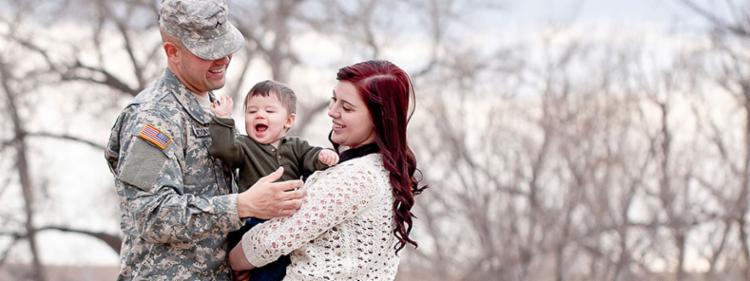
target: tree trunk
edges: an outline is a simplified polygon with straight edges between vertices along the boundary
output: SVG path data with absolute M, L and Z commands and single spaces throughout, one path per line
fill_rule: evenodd
M 34 226 L 34 202 L 33 185 L 31 181 L 30 169 L 28 161 L 26 140 L 24 127 L 18 112 L 17 104 L 15 98 L 17 94 L 11 87 L 9 81 L 11 77 L 4 60 L 0 60 L 0 78 L 2 82 L 3 91 L 6 96 L 8 113 L 13 124 L 13 129 L 14 135 L 13 142 L 13 146 L 16 153 L 16 166 L 22 190 L 22 194 L 24 201 L 24 211 L 26 236 L 28 240 L 32 259 L 32 276 L 33 280 L 42 281 L 46 280 L 44 269 L 41 262 L 39 254 L 39 248 L 37 243 L 36 230 Z

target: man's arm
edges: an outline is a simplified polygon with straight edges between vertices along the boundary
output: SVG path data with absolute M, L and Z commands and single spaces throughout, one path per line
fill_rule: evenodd
M 302 181 L 272 182 L 281 176 L 281 170 L 259 180 L 252 189 L 240 194 L 232 194 L 209 197 L 185 193 L 182 169 L 177 158 L 178 153 L 182 153 L 184 140 L 179 139 L 178 128 L 166 118 L 147 113 L 142 116 L 135 116 L 125 113 L 118 121 L 112 133 L 119 136 L 110 139 L 116 139 L 118 156 L 109 152 L 108 159 L 116 157 L 118 161 L 110 161 L 117 180 L 117 192 L 124 205 L 123 209 L 133 221 L 133 228 L 138 236 L 152 243 L 186 242 L 199 240 L 212 235 L 223 235 L 241 227 L 242 223 L 240 217 L 251 217 L 267 218 L 290 215 L 298 209 L 304 195 L 302 191 L 286 192 L 300 186 Z M 164 149 L 140 136 L 141 131 L 149 124 L 156 128 L 158 132 L 170 137 Z
M 272 174 L 262 178 L 248 190 L 242 193 L 217 196 L 206 198 L 189 194 L 179 195 L 173 187 L 163 186 L 157 194 L 144 196 L 140 195 L 132 201 L 137 226 L 143 238 L 151 242 L 167 243 L 177 241 L 195 241 L 211 235 L 222 235 L 240 228 L 242 224 L 240 218 L 253 217 L 265 219 L 290 216 L 298 210 L 305 195 L 304 191 L 294 189 L 301 186 L 302 182 L 298 180 L 279 182 L 271 182 L 281 177 L 284 169 L 281 168 Z
M 305 195 L 305 192 L 301 190 L 294 190 L 302 186 L 302 181 L 298 180 L 294 180 L 279 182 L 273 182 L 280 178 L 283 174 L 283 166 L 267 176 L 261 178 L 246 191 L 238 194 L 237 201 L 237 209 L 239 216 L 243 218 L 250 217 L 265 219 L 276 217 L 285 217 L 293 214 L 300 206 Z
M 117 131 L 119 135 L 119 159 L 114 170 L 117 181 L 117 192 L 124 205 L 123 212 L 127 212 L 132 219 L 132 226 L 138 236 L 152 243 L 162 243 L 195 241 L 213 235 L 222 235 L 240 227 L 242 223 L 237 213 L 237 195 L 225 195 L 209 197 L 186 193 L 181 166 L 177 158 L 182 153 L 185 140 L 181 139 L 178 127 L 167 118 L 160 116 L 158 112 L 142 112 L 132 115 L 126 116 Z M 216 186 L 206 188 L 218 188 L 218 183 L 212 183 Z

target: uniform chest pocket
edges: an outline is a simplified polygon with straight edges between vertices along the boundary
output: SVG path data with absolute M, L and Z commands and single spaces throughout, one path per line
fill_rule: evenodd
M 184 180 L 186 185 L 206 186 L 216 182 L 214 171 L 214 161 L 209 155 L 208 150 L 211 143 L 210 133 L 207 127 L 193 124 L 190 129 L 190 133 L 185 146 L 184 169 Z
M 199 139 L 210 138 L 210 134 L 209 129 L 208 127 L 202 126 L 193 125 L 191 130 L 194 137 Z

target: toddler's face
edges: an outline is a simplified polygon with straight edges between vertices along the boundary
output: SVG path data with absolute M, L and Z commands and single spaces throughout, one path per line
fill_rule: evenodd
M 251 97 L 246 105 L 245 114 L 245 126 L 248 136 L 260 143 L 277 145 L 280 139 L 286 135 L 287 128 L 291 128 L 294 122 L 295 114 L 289 114 L 287 110 L 274 93 L 268 96 L 257 96 Z

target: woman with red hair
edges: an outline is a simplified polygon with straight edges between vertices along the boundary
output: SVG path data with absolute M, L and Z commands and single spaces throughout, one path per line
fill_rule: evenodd
M 304 186 L 307 196 L 299 211 L 290 217 L 271 220 L 247 232 L 240 243 L 230 253 L 230 264 L 234 271 L 245 271 L 268 263 L 285 254 L 291 254 L 291 262 L 284 280 L 394 280 L 399 262 L 398 252 L 407 244 L 418 245 L 409 235 L 412 227 L 414 196 L 422 191 L 415 176 L 416 159 L 408 144 L 406 130 L 411 115 L 410 104 L 414 104 L 414 95 L 409 77 L 402 69 L 387 61 L 367 61 L 339 69 L 337 81 L 327 112 L 332 119 L 332 130 L 329 138 L 340 154 L 340 164 L 310 176 Z

